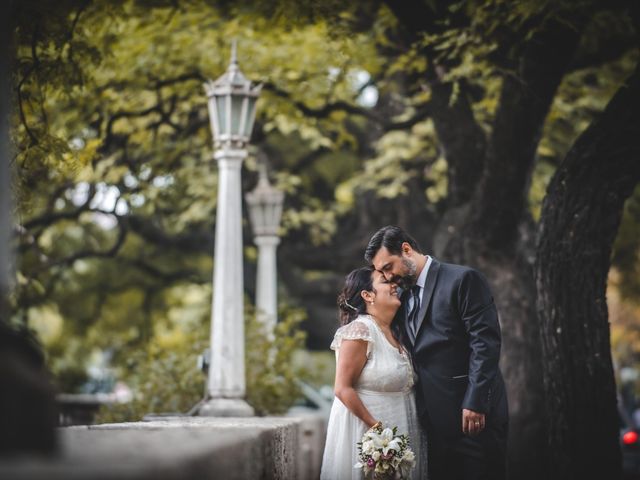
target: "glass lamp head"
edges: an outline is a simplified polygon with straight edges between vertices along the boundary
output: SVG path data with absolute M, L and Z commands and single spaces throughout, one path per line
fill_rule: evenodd
M 215 81 L 208 80 L 204 85 L 208 100 L 209 114 L 215 147 L 243 148 L 249 141 L 255 118 L 255 107 L 262 85 L 252 85 L 251 81 L 247 79 L 238 67 L 235 41 L 232 50 L 232 56 L 230 64 L 225 73 Z

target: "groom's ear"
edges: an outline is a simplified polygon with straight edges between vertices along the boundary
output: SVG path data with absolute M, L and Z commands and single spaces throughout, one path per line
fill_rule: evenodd
M 406 254 L 409 255 L 413 252 L 413 248 L 411 246 L 408 242 L 403 242 L 401 246 L 401 248 L 402 254 Z

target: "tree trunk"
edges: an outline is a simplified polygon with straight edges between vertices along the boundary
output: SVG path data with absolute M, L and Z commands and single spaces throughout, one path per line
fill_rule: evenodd
M 560 19 L 549 19 L 532 37 L 525 45 L 522 57 L 518 63 L 516 75 L 505 75 L 499 105 L 488 145 L 485 171 L 475 199 L 468 232 L 472 240 L 476 239 L 474 248 L 483 247 L 496 252 L 509 251 L 518 243 L 518 227 L 522 219 L 528 215 L 528 195 L 531 172 L 535 163 L 536 153 L 545 119 L 561 81 L 577 47 L 584 19 L 574 21 L 570 26 Z
M 552 179 L 544 202 L 540 224 L 535 271 L 538 296 L 537 304 L 541 323 L 544 380 L 549 418 L 552 474 L 553 479 L 619 478 L 621 469 L 615 383 L 611 355 L 607 305 L 605 294 L 612 247 L 620 222 L 624 203 L 640 179 L 640 69 L 637 69 L 625 86 L 618 91 L 600 118 L 581 135 Z
M 1 27 L 2 37 L 0 41 L 0 321 L 4 321 L 9 315 L 8 299 L 10 279 L 10 258 L 11 204 L 10 162 L 9 147 L 9 114 L 10 92 L 9 85 L 11 33 L 12 29 L 9 26 L 10 11 L 12 2 L 4 3 L 0 16 L 3 20 Z
M 532 255 L 532 240 L 524 240 L 516 254 L 501 256 L 483 256 L 467 251 L 465 256 L 458 261 L 474 267 L 483 272 L 489 280 L 498 311 L 502 334 L 501 369 L 506 382 L 509 405 L 509 434 L 507 459 L 509 478 L 521 480 L 546 478 L 546 435 L 545 406 L 542 373 L 542 360 L 535 306 L 535 285 L 533 280 Z

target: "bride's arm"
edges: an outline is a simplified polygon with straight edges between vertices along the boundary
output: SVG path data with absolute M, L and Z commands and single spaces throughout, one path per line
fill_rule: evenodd
M 354 388 L 354 386 L 367 360 L 367 342 L 363 340 L 345 340 L 341 342 L 336 370 L 336 374 L 334 390 L 336 396 L 351 412 L 365 423 L 369 427 L 374 426 L 377 422 L 364 405 Z

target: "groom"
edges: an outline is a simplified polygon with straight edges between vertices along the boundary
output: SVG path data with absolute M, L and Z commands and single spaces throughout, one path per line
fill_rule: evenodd
M 403 290 L 402 298 L 403 304 L 394 321 L 396 331 L 411 354 L 418 377 L 416 400 L 419 418 L 427 436 L 429 480 L 500 480 L 506 477 L 505 460 L 508 417 L 505 387 L 498 365 L 501 341 L 498 316 L 487 281 L 480 273 L 468 267 L 443 263 L 421 253 L 416 241 L 399 227 L 385 226 L 372 236 L 366 249 L 365 260 Z

